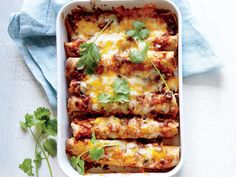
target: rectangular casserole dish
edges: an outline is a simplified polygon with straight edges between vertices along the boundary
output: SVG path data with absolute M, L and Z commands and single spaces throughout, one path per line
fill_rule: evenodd
M 65 152 L 65 143 L 66 139 L 70 136 L 70 129 L 69 131 L 70 124 L 69 119 L 67 113 L 67 100 L 68 96 L 67 91 L 67 84 L 65 74 L 65 65 L 66 57 L 64 47 L 64 42 L 68 41 L 68 37 L 67 32 L 65 26 L 65 19 L 68 14 L 79 5 L 90 9 L 95 6 L 101 8 L 102 10 L 106 10 L 116 6 L 123 5 L 125 8 L 140 7 L 151 3 L 156 5 L 160 9 L 168 9 L 172 11 L 176 15 L 178 23 L 178 65 L 179 87 L 179 108 L 180 124 L 180 128 L 178 136 L 176 145 L 181 146 L 180 159 L 179 164 L 174 168 L 168 172 L 148 173 L 136 173 L 135 175 L 141 176 L 146 175 L 168 176 L 172 176 L 178 172 L 182 165 L 184 156 L 183 139 L 183 118 L 182 109 L 183 111 L 182 102 L 182 43 L 181 36 L 182 34 L 181 17 L 180 13 L 178 9 L 174 4 L 169 1 L 165 0 L 157 0 L 155 1 L 151 0 L 141 1 L 137 0 L 127 1 L 117 1 L 113 0 L 107 1 L 96 1 L 83 0 L 79 1 L 74 1 L 70 2 L 63 7 L 58 14 L 57 19 L 57 68 L 58 79 L 57 77 L 58 90 L 58 96 L 57 100 L 58 108 L 57 112 L 58 118 L 58 158 L 59 164 L 64 173 L 68 176 L 80 176 L 77 171 L 73 169 L 69 161 Z M 117 175 L 114 173 L 104 173 L 104 175 L 111 176 Z M 119 170 L 123 175 L 128 173 L 122 173 L 125 172 L 130 172 L 123 169 Z M 100 175 L 98 174 L 89 174 L 95 176 Z M 101 175 L 102 171 L 99 171 Z

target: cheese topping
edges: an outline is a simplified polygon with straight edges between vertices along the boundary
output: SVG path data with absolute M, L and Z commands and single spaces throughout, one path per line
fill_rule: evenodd
M 103 93 L 105 93 L 112 96 L 114 93 L 113 87 L 114 81 L 118 78 L 116 74 L 112 72 L 109 72 L 111 73 L 100 75 L 87 75 L 84 81 L 85 82 L 80 82 L 84 85 L 80 85 L 84 88 L 86 87 L 86 91 L 85 94 L 90 96 L 92 99 L 93 103 L 97 103 L 98 101 L 98 96 Z M 128 85 L 130 89 L 130 98 L 137 97 L 135 96 L 140 95 L 151 92 L 161 90 L 162 86 L 162 82 L 157 82 L 150 80 L 146 79 L 148 80 L 141 79 L 138 77 L 123 77 L 128 83 Z
M 139 20 L 145 23 L 146 27 L 150 32 L 150 33 L 149 37 L 144 41 L 150 42 L 154 41 L 156 38 L 161 36 L 166 32 L 167 28 L 166 24 L 160 21 L 160 19 L 149 18 L 145 18 L 135 19 L 124 18 L 118 25 L 117 22 L 114 22 L 108 27 L 103 32 L 97 39 L 95 43 L 99 46 L 101 55 L 101 60 L 106 60 L 103 62 L 110 62 L 110 61 L 115 54 L 119 54 L 121 52 L 125 53 L 128 55 L 130 49 L 135 48 L 137 48 L 137 44 L 133 41 L 127 41 L 127 38 L 126 31 L 133 28 L 132 23 L 137 20 Z M 88 42 L 92 42 L 100 32 L 102 30 L 98 28 L 98 24 L 93 22 L 87 21 L 85 19 L 81 19 L 76 23 L 77 29 L 76 27 L 76 32 L 78 35 L 78 37 L 88 39 Z M 150 49 L 153 50 L 153 48 L 151 45 Z

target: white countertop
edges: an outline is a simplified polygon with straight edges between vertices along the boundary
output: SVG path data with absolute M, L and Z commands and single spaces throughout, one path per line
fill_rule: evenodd
M 185 133 L 184 137 L 186 158 L 182 169 L 178 176 L 185 177 L 229 177 L 236 176 L 236 116 L 234 112 L 236 109 L 236 56 L 234 53 L 236 50 L 236 19 L 236 2 L 233 0 L 222 1 L 218 0 L 191 0 L 190 2 L 193 12 L 198 17 L 198 21 L 203 27 L 203 29 L 214 45 L 225 64 L 225 68 L 217 72 L 213 72 L 190 77 L 184 79 L 184 114 L 185 112 L 184 125 Z M 10 1 L 2 1 L 0 8 L 0 111 L 0 128 L 1 142 L 0 151 L 1 155 L 0 162 L 0 177 L 22 177 L 26 175 L 18 169 L 18 165 L 25 157 L 34 157 L 33 150 L 34 142 L 30 135 L 23 133 L 19 126 L 18 122 L 23 119 L 24 114 L 31 112 L 38 106 L 49 106 L 42 88 L 34 79 L 15 46 L 8 36 L 6 29 L 10 12 L 19 10 L 22 2 L 21 0 L 14 0 Z M 52 162 L 52 166 L 55 177 L 64 177 L 58 165 L 56 158 Z M 45 162 L 40 170 L 40 176 L 49 176 Z

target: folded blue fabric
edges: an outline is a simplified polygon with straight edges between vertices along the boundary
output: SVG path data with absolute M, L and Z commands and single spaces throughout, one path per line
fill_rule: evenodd
M 35 77 L 42 85 L 46 93 L 50 103 L 53 109 L 56 109 L 56 40 L 55 36 L 56 32 L 56 17 L 57 13 L 63 5 L 70 0 L 39 0 L 35 1 L 29 0 L 24 0 L 23 6 L 21 11 L 16 13 L 11 14 L 11 17 L 8 29 L 9 35 L 16 44 L 22 54 L 25 61 Z M 183 20 L 183 75 L 187 76 L 214 70 L 219 68 L 222 66 L 220 61 L 204 37 L 197 29 L 194 23 L 194 21 L 186 3 L 184 0 L 172 0 L 180 9 Z

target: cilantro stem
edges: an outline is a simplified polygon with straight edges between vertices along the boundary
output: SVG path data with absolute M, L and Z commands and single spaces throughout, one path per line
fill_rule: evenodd
M 103 28 L 98 34 L 95 39 L 94 39 L 92 43 L 96 43 L 95 42 L 98 38 L 103 32 L 106 28 L 106 27 L 112 23 L 114 21 L 110 20 L 112 21 L 108 21 L 110 22 L 106 24 Z M 90 53 L 92 46 L 93 45 L 91 45 L 88 52 L 86 56 L 88 56 L 89 52 Z M 89 56 L 88 58 L 91 60 L 91 59 Z
M 47 163 L 48 169 L 49 169 L 50 177 L 53 177 L 52 170 L 50 165 L 49 160 L 45 151 L 40 143 L 38 143 L 39 147 L 43 154 Z M 36 142 L 38 140 L 33 132 L 31 128 L 29 128 L 31 133 L 35 140 Z
M 36 141 L 35 150 L 35 159 L 37 156 L 37 150 L 39 141 L 42 134 L 42 132 L 38 137 Z M 40 176 L 39 175 L 38 172 L 38 166 L 36 161 L 35 163 L 36 173 L 36 177 Z
M 169 87 L 166 81 L 162 75 L 160 71 L 156 66 L 152 60 L 146 56 L 146 57 L 153 66 L 157 72 L 164 84 L 168 91 L 170 91 Z M 140 50 L 141 50 L 137 40 L 135 38 L 134 40 L 137 45 L 139 49 Z
M 103 32 L 107 27 L 109 25 L 114 21 L 112 20 L 110 20 L 103 28 L 96 37 L 92 43 L 94 43 Z

